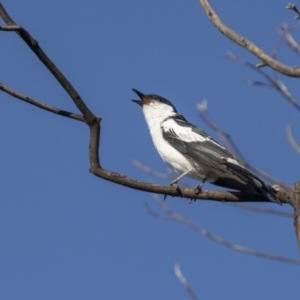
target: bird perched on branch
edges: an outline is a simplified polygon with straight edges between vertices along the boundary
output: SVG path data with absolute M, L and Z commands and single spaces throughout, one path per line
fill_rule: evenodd
M 134 92 L 139 96 L 140 100 L 131 100 L 141 106 L 152 137 L 154 145 L 162 159 L 173 169 L 181 175 L 170 183 L 178 188 L 177 183 L 182 177 L 187 176 L 201 182 L 197 185 L 196 190 L 201 191 L 202 185 L 207 182 L 220 186 L 241 191 L 255 192 L 274 202 L 280 203 L 274 193 L 274 189 L 242 166 L 235 158 L 232 154 L 201 129 L 190 123 L 181 115 L 177 113 L 176 109 L 170 101 L 160 96 L 152 94 L 144 94 L 133 88 Z

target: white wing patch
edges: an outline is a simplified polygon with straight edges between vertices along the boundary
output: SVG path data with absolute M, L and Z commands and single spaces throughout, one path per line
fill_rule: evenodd
M 164 122 L 161 125 L 164 131 L 168 132 L 169 131 L 174 131 L 174 132 L 178 137 L 181 140 L 185 142 L 203 142 L 209 139 L 200 135 L 194 132 L 193 132 L 191 127 L 187 127 L 179 126 L 173 119 L 169 119 Z
M 239 166 L 244 168 L 238 161 L 232 158 L 227 158 L 227 161 L 230 163 L 235 164 Z
M 174 131 L 174 132 L 178 137 L 180 139 L 185 142 L 203 142 L 208 141 L 223 149 L 225 149 L 224 147 L 219 144 L 209 137 L 207 137 L 203 136 L 198 133 L 194 132 L 191 127 L 184 127 L 177 124 L 177 122 L 172 119 L 168 119 L 161 124 L 163 130 L 168 131 Z

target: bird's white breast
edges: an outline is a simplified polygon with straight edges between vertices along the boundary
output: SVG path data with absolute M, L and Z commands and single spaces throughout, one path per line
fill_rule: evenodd
M 164 122 L 165 116 L 158 117 L 157 115 L 154 119 L 152 114 L 144 111 L 145 116 L 152 138 L 154 145 L 162 159 L 169 165 L 174 168 L 176 172 L 182 173 L 188 170 L 194 169 L 192 165 L 187 158 L 186 158 L 179 152 L 174 148 L 163 138 L 161 126 L 164 126 Z M 186 175 L 195 179 L 200 179 L 199 174 L 195 174 L 191 173 Z

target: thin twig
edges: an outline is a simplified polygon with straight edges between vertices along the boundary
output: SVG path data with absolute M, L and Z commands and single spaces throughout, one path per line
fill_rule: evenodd
M 276 261 L 293 264 L 300 265 L 300 260 L 276 255 L 257 251 L 237 244 L 232 243 L 214 234 L 190 221 L 179 215 L 173 212 L 157 195 L 153 195 L 155 201 L 160 207 L 164 212 L 166 214 L 159 214 L 155 212 L 146 204 L 145 204 L 144 208 L 147 213 L 152 216 L 159 219 L 179 222 L 201 234 L 203 236 L 215 242 L 228 248 L 239 252 L 258 257 L 271 260 Z
M 263 85 L 268 87 L 273 88 L 276 90 L 285 98 L 300 112 L 300 106 L 297 102 L 292 96 L 283 82 L 276 80 L 273 79 L 261 69 L 246 61 L 234 55 L 230 52 L 227 55 L 227 57 L 244 65 L 257 72 L 263 77 L 266 79 L 269 84 L 263 83 L 261 84 L 254 81 L 247 80 L 249 81 L 246 82 L 250 85 Z
M 287 24 L 282 24 L 279 29 L 281 35 L 290 47 L 298 54 L 300 54 L 300 47 L 291 34 L 291 33 L 289 29 Z
M 60 109 L 49 105 L 24 95 L 0 83 L 0 90 L 1 90 L 16 98 L 17 98 L 27 103 L 31 104 L 40 108 L 59 115 L 74 119 L 83 122 L 85 122 L 83 116 Z
M 216 123 L 212 120 L 210 116 L 207 107 L 207 103 L 206 105 L 206 109 L 202 109 L 202 104 L 201 104 L 196 107 L 198 108 L 200 112 L 199 116 L 202 120 L 204 122 L 214 131 L 215 131 L 222 140 L 227 149 L 228 149 L 235 155 L 237 160 L 246 168 L 252 171 L 257 174 L 264 179 L 272 183 L 272 184 L 276 184 L 281 186 L 285 189 L 290 189 L 290 187 L 274 177 L 270 175 L 264 171 L 249 164 L 242 154 L 241 152 L 229 134 L 224 131 L 218 127 Z
M 182 273 L 180 267 L 180 266 L 178 263 L 174 265 L 174 272 L 176 276 L 181 283 L 191 299 L 194 300 L 198 300 L 198 298 L 191 287 L 188 281 Z
M 292 127 L 289 123 L 289 125 L 287 125 L 286 129 L 287 133 L 287 137 L 291 145 L 295 151 L 299 154 L 300 154 L 300 147 L 296 141 L 295 141 L 292 131 Z

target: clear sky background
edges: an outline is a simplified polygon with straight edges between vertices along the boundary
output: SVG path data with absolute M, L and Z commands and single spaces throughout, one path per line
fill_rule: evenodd
M 145 203 L 159 211 L 151 195 L 106 182 L 89 173 L 88 150 L 88 128 L 84 124 L 46 112 L 0 93 L 1 116 L 0 137 L 1 141 L 0 262 L 0 299 L 190 299 L 174 274 L 174 264 L 179 263 L 184 274 L 200 299 L 300 299 L 299 266 L 266 260 L 239 253 L 212 242 L 180 224 L 156 219 L 146 214 L 143 208 Z M 258 60 L 220 34 L 209 21 L 198 2 L 181 0 L 133 1 L 22 1 L 4 0 L 3 4 L 14 20 L 25 27 L 38 41 L 45 51 L 72 83 L 94 113 L 103 117 L 100 150 L 102 167 L 142 180 L 168 184 L 167 180 L 157 179 L 132 165 L 134 159 L 161 172 L 167 172 L 166 167 L 154 149 L 142 112 L 131 100 L 136 97 L 131 88 L 164 96 L 171 101 L 186 118 L 217 138 L 199 119 L 196 105 L 206 97 L 211 115 L 221 128 L 230 134 L 249 162 L 290 185 L 299 179 L 299 158 L 288 142 L 285 130 L 287 124 L 293 124 L 296 139 L 300 140 L 299 113 L 275 91 L 261 87 L 250 87 L 245 84 L 246 79 L 262 80 L 258 74 L 224 57 L 228 50 L 255 64 Z M 166 202 L 174 211 L 227 240 L 257 250 L 295 258 L 299 257 L 291 219 L 251 212 L 213 201 L 199 201 L 189 205 L 188 200 L 169 197 Z M 76 108 L 60 86 L 20 38 L 15 33 L 1 32 L 0 81 L 22 93 L 65 110 L 77 112 Z M 284 9 L 288 1 L 235 1 L 212 1 L 212 5 L 227 24 L 259 45 L 267 52 L 271 53 L 278 38 L 277 28 L 283 22 L 296 26 L 293 12 Z M 284 44 L 279 53 L 279 59 L 290 65 L 298 64 L 299 58 Z M 299 97 L 299 80 L 281 77 L 295 98 Z M 291 211 L 288 205 L 256 204 L 260 207 Z

